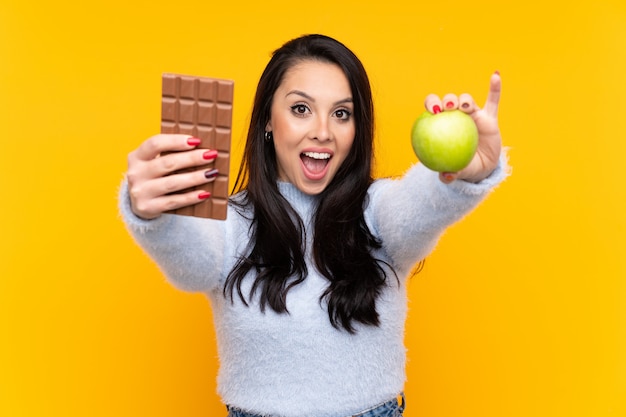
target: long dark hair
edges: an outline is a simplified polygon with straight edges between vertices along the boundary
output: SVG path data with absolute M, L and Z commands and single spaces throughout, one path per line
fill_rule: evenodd
M 369 230 L 364 219 L 367 191 L 372 181 L 374 117 L 371 89 L 365 69 L 359 59 L 342 43 L 323 35 L 307 35 L 288 42 L 274 52 L 259 81 L 254 101 L 243 159 L 232 193 L 243 191 L 241 200 L 231 202 L 241 208 L 251 205 L 254 209 L 251 227 L 251 237 L 247 255 L 241 258 L 230 272 L 225 283 L 224 294 L 232 299 L 235 291 L 247 306 L 246 296 L 241 289 L 242 281 L 251 270 L 255 270 L 256 278 L 248 295 L 250 300 L 259 291 L 260 308 L 263 312 L 267 306 L 279 313 L 287 312 L 287 292 L 306 278 L 307 272 L 305 257 L 305 228 L 302 220 L 277 189 L 278 170 L 274 145 L 264 140 L 265 127 L 270 119 L 273 96 L 288 70 L 296 64 L 309 60 L 326 62 L 338 65 L 348 79 L 353 97 L 354 109 L 355 136 L 351 150 L 332 180 L 320 194 L 314 220 L 314 235 L 312 251 L 316 267 L 330 283 L 319 301 L 327 301 L 329 318 L 333 326 L 353 333 L 355 323 L 378 326 L 380 322 L 375 303 L 386 282 L 386 274 L 381 261 L 374 258 L 370 251 L 381 247 L 381 243 Z

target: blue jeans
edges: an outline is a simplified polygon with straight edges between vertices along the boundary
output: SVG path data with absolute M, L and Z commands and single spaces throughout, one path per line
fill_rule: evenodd
M 345 417 L 402 417 L 405 406 L 405 397 L 403 392 L 400 396 L 402 401 L 400 404 L 397 397 L 389 401 L 354 415 Z M 228 412 L 228 417 L 261 417 L 261 416 L 245 412 L 234 407 L 227 406 Z

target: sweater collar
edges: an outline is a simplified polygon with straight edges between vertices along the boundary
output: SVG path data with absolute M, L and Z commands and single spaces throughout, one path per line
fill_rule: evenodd
M 277 181 L 278 189 L 281 194 L 292 206 L 298 210 L 302 209 L 309 210 L 311 209 L 311 204 L 318 200 L 319 196 L 315 195 L 310 195 L 306 194 L 299 190 L 296 186 L 291 183 L 282 181 Z

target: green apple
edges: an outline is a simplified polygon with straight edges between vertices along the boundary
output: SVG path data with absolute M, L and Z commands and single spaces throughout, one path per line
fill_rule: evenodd
M 474 121 L 469 115 L 459 110 L 452 110 L 435 114 L 425 111 L 415 122 L 412 129 L 412 146 L 420 162 L 433 171 L 442 172 L 457 172 L 466 167 L 472 159 L 476 151 L 478 143 L 478 132 Z

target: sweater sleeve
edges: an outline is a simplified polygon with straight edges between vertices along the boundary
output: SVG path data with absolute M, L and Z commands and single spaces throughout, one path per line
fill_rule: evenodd
M 475 208 L 494 188 L 508 176 L 509 170 L 506 156 L 503 152 L 497 167 L 489 177 L 478 183 L 474 183 L 458 180 L 446 185 L 440 181 L 437 173 L 430 170 L 421 164 L 416 164 L 410 168 L 404 176 L 398 179 L 384 179 L 376 181 L 371 187 L 370 200 L 373 229 L 375 234 L 382 240 L 383 248 L 391 259 L 394 267 L 402 271 L 409 271 L 415 263 L 425 258 L 434 248 L 439 238 L 446 228 L 461 219 Z
M 119 191 L 119 208 L 121 216 L 130 234 L 141 248 L 154 260 L 170 282 L 179 289 L 186 291 L 207 291 L 217 285 L 223 272 L 224 265 L 226 234 L 226 226 L 224 221 L 168 214 L 164 214 L 154 220 L 146 220 L 138 217 L 131 211 L 127 180 L 124 180 Z

